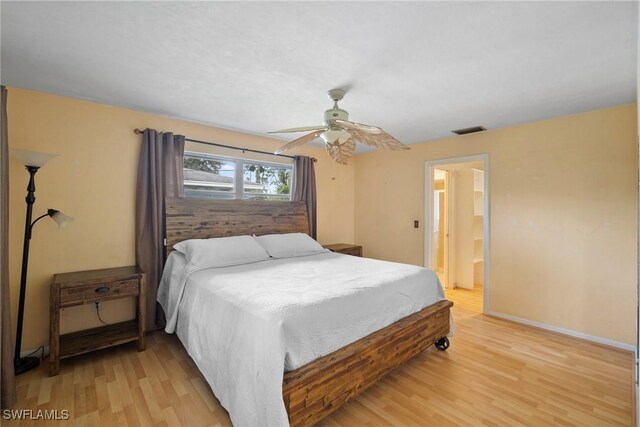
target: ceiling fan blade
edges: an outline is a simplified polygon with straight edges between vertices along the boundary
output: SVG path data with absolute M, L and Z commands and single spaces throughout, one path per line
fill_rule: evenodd
M 276 131 L 273 131 L 267 132 L 268 134 L 281 133 L 287 133 L 304 132 L 318 130 L 323 130 L 327 127 L 324 125 L 318 125 L 316 126 L 310 126 L 293 128 L 289 128 Z
M 346 128 L 350 128 L 356 130 L 364 132 L 373 133 L 377 133 L 384 132 L 380 127 L 376 126 L 363 124 L 350 121 L 342 120 L 335 120 L 337 124 L 338 124 Z
M 279 154 L 294 147 L 302 145 L 312 141 L 320 136 L 321 133 L 324 132 L 324 127 L 323 129 L 314 131 L 296 139 L 284 145 L 274 152 L 274 154 Z
M 326 148 L 327 152 L 331 158 L 339 164 L 346 165 L 355 150 L 355 142 L 351 137 L 347 141 L 342 144 L 326 144 Z
M 342 127 L 343 129 L 352 134 L 354 139 L 362 143 L 379 149 L 398 150 L 407 150 L 410 148 L 402 143 L 379 127 L 361 124 L 353 122 L 340 120 L 336 120 L 336 123 Z
M 379 149 L 396 150 L 407 150 L 410 148 L 387 133 L 383 131 L 382 133 L 378 134 L 372 134 L 362 133 L 357 136 L 356 139 L 361 142 L 365 144 Z

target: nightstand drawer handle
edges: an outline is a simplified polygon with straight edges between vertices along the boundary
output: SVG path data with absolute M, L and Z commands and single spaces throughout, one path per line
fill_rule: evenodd
M 110 289 L 111 288 L 107 286 L 103 286 L 96 289 L 95 290 L 96 293 L 105 293 L 109 291 Z

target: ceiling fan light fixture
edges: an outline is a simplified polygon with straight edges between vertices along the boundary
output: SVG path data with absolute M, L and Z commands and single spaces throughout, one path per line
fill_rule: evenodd
M 320 136 L 326 144 L 335 145 L 341 145 L 345 143 L 351 136 L 349 132 L 342 130 L 334 130 L 330 129 L 323 132 Z

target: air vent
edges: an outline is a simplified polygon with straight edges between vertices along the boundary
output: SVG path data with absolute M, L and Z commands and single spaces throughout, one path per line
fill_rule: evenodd
M 473 133 L 484 131 L 488 130 L 482 126 L 473 126 L 475 127 L 471 127 L 454 130 L 451 132 L 460 135 L 468 134 Z

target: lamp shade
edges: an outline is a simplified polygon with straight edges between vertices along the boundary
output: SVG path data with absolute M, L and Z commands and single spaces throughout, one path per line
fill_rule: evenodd
M 56 154 L 46 153 L 28 150 L 16 149 L 11 149 L 10 151 L 12 156 L 22 162 L 26 166 L 38 167 L 42 167 L 46 162 L 53 158 L 59 156 Z
M 73 217 L 68 216 L 61 212 L 57 210 L 53 209 L 48 209 L 48 215 L 58 224 L 59 228 L 63 228 L 70 224 L 74 219 Z

